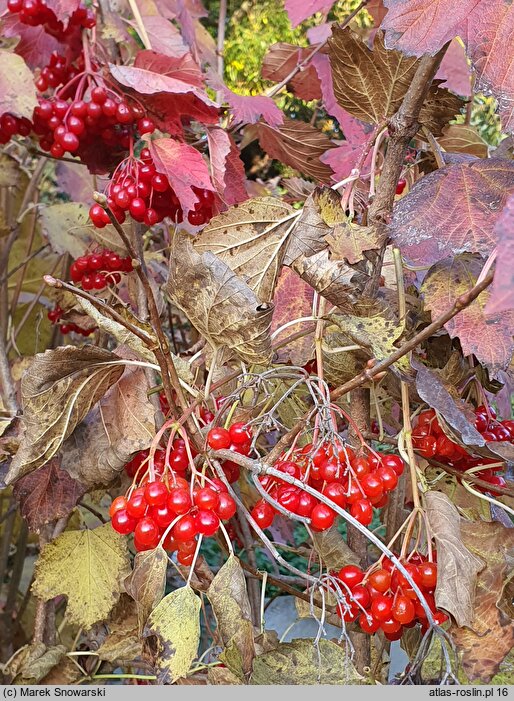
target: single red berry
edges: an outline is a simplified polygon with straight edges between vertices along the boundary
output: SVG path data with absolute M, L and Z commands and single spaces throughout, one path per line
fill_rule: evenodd
M 149 515 L 155 522 L 159 528 L 164 529 L 168 527 L 177 515 L 169 508 L 170 507 L 166 504 L 158 506 L 154 506 L 149 509 Z
M 95 86 L 91 91 L 91 97 L 94 102 L 100 105 L 104 104 L 107 97 L 107 93 L 106 89 L 102 86 Z
M 372 601 L 371 608 L 371 613 L 373 617 L 382 622 L 390 618 L 393 604 L 393 596 L 379 595 Z
M 373 510 L 371 504 L 368 499 L 360 499 L 351 505 L 350 514 L 360 523 L 365 526 L 367 526 L 371 524 L 373 517 Z
M 275 513 L 272 507 L 268 503 L 261 499 L 260 501 L 256 503 L 251 512 L 251 515 L 261 529 L 265 529 L 269 527 L 273 522 Z
M 111 524 L 114 530 L 118 533 L 122 535 L 127 535 L 133 532 L 137 524 L 137 520 L 133 518 L 129 515 L 125 509 L 121 509 L 112 514 L 111 519 Z
M 244 444 L 251 442 L 252 438 L 252 432 L 251 428 L 247 426 L 244 422 L 238 422 L 230 425 L 229 431 L 231 442 L 239 445 Z
M 154 547 L 157 545 L 159 537 L 159 530 L 157 525 L 151 517 L 145 517 L 138 522 L 134 530 L 134 537 L 143 545 Z
M 305 492 L 301 490 L 299 501 L 296 512 L 299 515 L 306 517 L 310 517 L 313 509 L 316 505 L 317 502 L 314 496 Z
M 363 476 L 360 480 L 361 486 L 366 496 L 371 497 L 381 497 L 384 490 L 384 486 L 382 481 L 380 477 L 377 472 L 375 472 Z
M 343 508 L 346 504 L 346 488 L 339 482 L 330 482 L 323 487 L 322 493 L 332 501 Z
M 218 496 L 219 498 L 219 503 L 216 509 L 217 514 L 221 520 L 228 520 L 234 516 L 237 510 L 237 504 L 229 493 L 221 491 Z
M 194 553 L 189 553 L 179 550 L 177 553 L 177 562 L 182 565 L 185 566 L 189 567 L 193 563 L 194 557 Z
M 127 499 L 123 496 L 117 496 L 112 502 L 109 510 L 109 514 L 111 518 L 117 511 L 126 509 L 127 505 Z
M 191 514 L 186 514 L 176 523 L 172 530 L 173 538 L 178 542 L 187 541 L 193 539 L 196 535 L 198 531 L 196 525 L 195 520 Z
M 354 602 L 359 604 L 362 608 L 366 609 L 370 606 L 371 602 L 371 595 L 366 585 L 358 584 L 352 588 L 352 598 Z
M 146 484 L 144 494 L 147 504 L 151 506 L 162 506 L 167 503 L 168 495 L 168 491 L 166 485 L 161 481 L 155 480 Z
M 386 493 L 393 491 L 396 487 L 398 483 L 398 476 L 396 472 L 392 467 L 388 466 L 382 466 L 377 469 L 376 474 L 381 480 L 383 485 L 384 491 Z
M 224 428 L 220 427 L 215 427 L 210 430 L 207 436 L 207 442 L 210 448 L 214 450 L 227 449 L 230 447 L 232 441 L 228 430 Z
M 352 589 L 356 586 L 361 583 L 364 578 L 364 574 L 360 567 L 353 565 L 347 565 L 340 569 L 337 576 L 343 582 Z
M 392 617 L 401 624 L 404 625 L 408 624 L 414 620 L 415 616 L 415 608 L 411 599 L 406 596 L 400 595 L 395 598 L 395 600 L 392 609 Z
M 406 186 L 406 180 L 404 179 L 399 179 L 396 186 L 396 195 L 401 195 L 403 192 Z
M 128 515 L 136 519 L 143 518 L 147 510 L 148 506 L 143 493 L 134 492 L 129 499 L 126 508 Z
M 401 476 L 404 470 L 404 463 L 402 459 L 399 455 L 390 454 L 388 455 L 384 455 L 382 461 L 382 466 L 392 468 L 396 472 L 397 476 Z
M 134 197 L 131 202 L 129 207 L 129 211 L 133 219 L 137 221 L 143 222 L 145 214 L 147 209 L 145 201 L 139 197 Z
M 299 504 L 300 496 L 300 490 L 292 485 L 286 485 L 288 484 L 282 486 L 278 489 L 277 500 L 280 505 L 292 513 L 296 513 Z
M 390 587 L 391 583 L 391 574 L 388 570 L 384 569 L 380 569 L 375 571 L 369 576 L 368 580 L 370 585 L 379 592 L 384 593 L 388 591 Z
M 369 614 L 367 615 L 361 614 L 359 618 L 359 625 L 361 629 L 364 633 L 371 634 L 375 633 L 380 627 L 380 621 Z
M 212 536 L 218 531 L 220 520 L 216 513 L 210 510 L 199 509 L 194 516 L 195 523 L 198 533 L 208 537 Z
M 384 633 L 388 635 L 393 635 L 401 634 L 402 630 L 402 624 L 391 616 L 387 619 L 381 623 L 381 628 Z
M 194 495 L 194 503 L 199 509 L 212 510 L 216 510 L 219 504 L 219 497 L 218 493 L 209 487 L 205 487 L 199 489 Z
M 180 487 L 170 489 L 168 500 L 168 505 L 171 510 L 178 515 L 185 514 L 189 511 L 192 505 L 191 497 L 187 488 Z
M 311 513 L 311 525 L 313 530 L 320 531 L 326 530 L 332 526 L 335 520 L 336 515 L 334 511 L 321 502 L 314 507 Z
M 426 562 L 418 566 L 419 571 L 421 576 L 421 583 L 424 589 L 429 590 L 429 591 L 434 589 L 437 583 L 437 564 L 430 562 Z

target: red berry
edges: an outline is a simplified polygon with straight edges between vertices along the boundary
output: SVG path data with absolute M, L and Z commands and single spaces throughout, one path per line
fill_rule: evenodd
M 177 554 L 177 562 L 182 565 L 187 567 L 191 565 L 193 563 L 194 557 L 194 553 L 187 553 L 180 550 L 179 550 Z
M 385 621 L 390 618 L 393 604 L 393 596 L 379 595 L 372 601 L 371 608 L 371 613 L 375 619 L 381 621 Z
M 388 454 L 390 455 L 384 455 L 382 459 L 382 466 L 392 468 L 396 472 L 397 476 L 401 476 L 404 470 L 404 463 L 401 457 L 398 455 Z
M 129 206 L 129 211 L 132 217 L 137 221 L 143 222 L 147 207 L 144 200 L 139 197 L 134 197 L 131 202 Z
M 155 522 L 159 528 L 164 529 L 168 527 L 177 515 L 168 507 L 167 503 L 163 505 L 151 507 L 149 511 L 149 515 Z
M 401 195 L 403 192 L 406 186 L 406 180 L 404 179 L 399 179 L 396 186 L 396 195 Z
M 421 576 L 421 584 L 423 588 L 430 591 L 434 589 L 436 585 L 437 581 L 437 564 L 430 562 L 426 562 L 418 566 L 419 571 Z
M 392 617 L 402 625 L 408 624 L 414 620 L 415 616 L 415 608 L 413 602 L 407 596 L 398 595 L 395 600 L 392 609 Z
M 196 210 L 191 210 L 188 214 L 188 219 L 189 223 L 193 226 L 200 226 L 206 223 L 207 219 L 203 210 L 198 211 Z
M 298 504 L 296 511 L 297 514 L 306 517 L 310 517 L 313 509 L 317 503 L 316 499 L 312 495 L 305 492 L 302 489 L 301 492 Z
M 138 130 L 141 135 L 154 132 L 156 127 L 154 123 L 151 119 L 147 118 L 143 118 L 138 120 L 137 126 Z
M 323 487 L 322 493 L 332 501 L 343 508 L 346 504 L 346 488 L 339 482 L 330 482 Z
M 382 466 L 377 469 L 376 474 L 381 480 L 383 485 L 384 491 L 386 493 L 393 491 L 396 487 L 398 483 L 398 475 L 392 467 L 388 466 Z
M 197 533 L 197 529 L 194 518 L 191 514 L 186 514 L 176 523 L 172 530 L 173 538 L 178 542 L 188 541 L 194 538 Z
M 321 502 L 314 507 L 311 513 L 311 525 L 314 531 L 322 531 L 326 530 L 332 526 L 335 520 L 336 513 L 326 505 Z
M 194 520 L 198 533 L 209 537 L 215 534 L 218 530 L 220 521 L 218 516 L 211 510 L 207 510 L 199 509 L 195 515 Z
M 122 535 L 127 535 L 133 532 L 135 528 L 137 523 L 136 519 L 132 518 L 125 509 L 121 509 L 113 513 L 111 517 L 111 524 L 114 530 L 118 533 Z
M 228 449 L 232 443 L 229 431 L 221 427 L 215 427 L 210 430 L 207 437 L 207 442 L 210 448 L 214 450 Z
M 134 537 L 143 545 L 149 547 L 154 547 L 157 545 L 159 538 L 159 530 L 157 525 L 153 519 L 149 517 L 145 517 L 138 522 L 134 530 Z
M 388 591 L 390 587 L 391 583 L 391 574 L 388 570 L 384 569 L 380 569 L 375 571 L 370 575 L 368 580 L 371 586 L 379 592 L 384 593 Z
M 343 582 L 352 589 L 356 586 L 361 583 L 364 578 L 364 574 L 360 567 L 353 565 L 347 565 L 340 569 L 337 576 Z
M 107 93 L 106 89 L 102 86 L 95 86 L 91 91 L 91 97 L 94 102 L 100 105 L 104 104 L 107 98 Z
M 243 422 L 238 422 L 231 425 L 229 429 L 230 438 L 232 442 L 238 445 L 245 444 L 251 442 L 252 438 L 252 432 L 250 428 Z
M 268 503 L 263 500 L 256 503 L 251 512 L 252 517 L 261 529 L 265 529 L 269 527 L 273 522 L 275 513 L 272 507 Z
M 194 504 L 200 509 L 210 510 L 214 510 L 218 508 L 219 502 L 219 497 L 218 493 L 209 487 L 205 487 L 198 490 L 194 496 Z
M 351 505 L 350 514 L 360 523 L 365 526 L 367 526 L 371 524 L 373 517 L 373 510 L 371 504 L 368 499 L 360 499 Z
M 146 484 L 144 494 L 147 504 L 151 506 L 162 506 L 167 503 L 168 495 L 168 491 L 166 486 L 163 482 L 155 480 Z
M 225 492 L 221 492 L 219 495 L 219 503 L 216 512 L 221 520 L 228 520 L 234 516 L 237 510 L 236 502 L 234 500 L 229 494 Z
M 191 497 L 189 492 L 187 489 L 178 487 L 179 488 L 172 488 L 169 493 L 168 500 L 168 505 L 171 510 L 178 515 L 185 514 L 189 511 L 192 505 Z
M 134 492 L 129 499 L 126 508 L 128 515 L 136 519 L 142 518 L 145 514 L 147 510 L 147 504 L 143 493 Z
M 361 629 L 364 633 L 371 634 L 375 633 L 380 627 L 380 621 L 369 614 L 367 615 L 361 614 L 359 618 L 359 625 Z
M 360 483 L 363 490 L 367 497 L 381 497 L 384 490 L 384 486 L 382 481 L 380 477 L 377 472 L 365 475 L 360 479 Z
M 109 511 L 110 518 L 118 511 L 126 509 L 127 503 L 127 499 L 123 496 L 117 496 L 112 502 Z

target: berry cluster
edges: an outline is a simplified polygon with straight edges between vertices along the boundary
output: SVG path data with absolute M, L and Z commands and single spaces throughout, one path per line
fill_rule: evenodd
M 67 322 L 60 325 L 60 332 L 64 335 L 74 332 L 73 333 L 86 337 L 92 334 L 96 329 L 96 327 L 85 329 L 74 323 Z M 59 322 L 64 312 L 58 305 L 48 312 L 47 316 L 51 323 L 55 324 Z
M 19 118 L 7 112 L 0 115 L 0 145 L 8 143 L 13 136 L 17 134 L 21 136 L 28 136 L 32 129 L 32 123 L 26 118 Z
M 67 60 L 66 57 L 54 50 L 51 55 L 48 65 L 43 67 L 35 83 L 36 88 L 39 92 L 44 93 L 50 88 L 54 89 L 69 82 L 84 71 L 84 58 L 81 52 L 75 66 Z
M 112 526 L 118 533 L 126 535 L 134 532 L 134 544 L 137 551 L 154 549 L 162 539 L 163 548 L 171 552 L 177 550 L 177 559 L 180 564 L 191 565 L 197 546 L 196 535 L 208 537 L 215 536 L 220 526 L 220 521 L 229 520 L 236 513 L 236 505 L 222 481 L 214 477 L 199 477 L 196 483 L 185 478 L 189 462 L 185 442 L 178 438 L 173 444 L 166 464 L 166 451 L 160 449 L 155 452 L 153 460 L 154 478 L 150 481 L 146 467 L 150 457 L 149 451 L 138 452 L 125 467 L 127 474 L 137 480 L 141 472 L 144 473 L 137 488 L 131 489 L 128 496 L 117 497 L 112 503 L 110 513 Z
M 56 16 L 47 0 L 7 0 L 7 8 L 10 13 L 18 15 L 18 20 L 23 24 L 35 27 L 43 25 L 46 33 L 50 34 L 61 41 L 69 40 L 75 34 L 82 28 L 92 29 L 96 24 L 96 16 L 94 10 L 86 8 L 84 4 L 80 3 L 76 9 L 72 13 L 66 26 Z
M 503 464 L 498 465 L 498 460 L 484 458 L 470 455 L 464 448 L 447 437 L 437 419 L 436 413 L 432 408 L 420 413 L 415 427 L 412 434 L 413 446 L 423 457 L 434 458 L 443 463 L 464 471 L 483 465 L 484 469 L 474 473 L 474 475 L 494 486 L 506 487 L 506 483 L 503 477 L 495 473 L 503 469 Z M 488 442 L 508 441 L 513 443 L 514 437 L 514 421 L 506 420 L 501 422 L 496 420 L 496 413 L 493 408 L 482 405 L 475 409 L 475 427 Z M 489 490 L 494 495 L 499 493 Z
M 278 470 L 298 479 L 315 489 L 342 508 L 347 508 L 350 514 L 363 525 L 368 526 L 373 518 L 373 507 L 380 508 L 387 504 L 388 494 L 397 487 L 398 477 L 403 473 L 404 465 L 400 456 L 370 452 L 368 456 L 357 454 L 348 446 L 342 443 L 338 445 L 328 444 L 315 449 L 309 444 L 286 459 L 281 459 L 273 466 Z M 310 519 L 312 528 L 318 532 L 332 527 L 337 514 L 329 507 L 301 489 L 269 474 L 259 478 L 262 486 L 273 500 L 290 512 Z M 261 528 L 267 528 L 272 525 L 276 510 L 267 500 L 261 499 L 253 507 L 252 516 Z
M 84 290 L 103 290 L 110 284 L 118 284 L 121 280 L 121 273 L 130 273 L 133 269 L 132 260 L 129 256 L 122 257 L 114 251 L 107 249 L 99 250 L 88 255 L 77 258 L 72 264 L 70 268 L 70 277 L 74 283 L 80 283 Z
M 157 224 L 167 216 L 177 223 L 183 222 L 183 214 L 178 197 L 171 187 L 166 175 L 157 171 L 149 149 L 143 147 L 139 159 L 130 156 L 120 164 L 114 173 L 107 191 L 108 205 L 118 221 L 123 224 L 127 211 L 134 220 L 150 226 Z M 193 190 L 200 200 L 188 214 L 188 221 L 195 226 L 203 224 L 211 217 L 215 194 L 208 190 L 203 190 L 193 187 Z M 101 205 L 93 205 L 90 210 L 90 219 L 97 228 L 102 228 L 111 221 Z M 142 127 L 138 122 L 140 132 Z
M 420 622 L 422 631 L 426 630 L 428 625 L 425 611 L 417 595 L 406 578 L 393 564 L 391 560 L 385 558 L 378 570 L 375 564 L 366 572 L 356 565 L 346 565 L 337 573 L 336 578 L 342 584 L 331 587 L 343 595 L 345 603 L 338 603 L 338 615 L 347 622 L 357 621 L 362 631 L 370 635 L 381 629 L 384 633 L 386 638 L 392 641 L 401 638 L 404 628 L 410 628 Z M 413 553 L 406 562 L 402 562 L 412 579 L 422 592 L 437 624 L 443 624 L 449 618 L 446 614 L 436 609 L 434 595 L 437 579 L 437 565 L 419 553 Z
M 146 117 L 143 108 L 136 104 L 129 105 L 125 99 L 102 84 L 95 85 L 88 94 L 84 92 L 79 83 L 79 87 L 73 98 L 63 99 L 56 97 L 41 99 L 33 114 L 34 130 L 38 137 L 41 149 L 49 152 L 54 158 L 60 158 L 67 152 L 78 155 L 86 164 L 91 157 L 90 150 L 105 147 L 112 150 L 126 151 L 137 136 L 155 131 L 155 124 Z

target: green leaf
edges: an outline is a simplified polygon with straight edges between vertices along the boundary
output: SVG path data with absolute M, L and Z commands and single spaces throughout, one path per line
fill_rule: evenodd
M 144 629 L 143 636 L 151 639 L 147 642 L 153 653 L 158 684 L 171 684 L 181 677 L 186 675 L 197 653 L 200 636 L 200 628 L 199 619 L 201 604 L 200 599 L 189 586 L 185 586 L 167 595 L 152 612 Z
M 304 684 L 313 685 L 323 684 L 332 685 L 359 684 L 362 678 L 355 669 L 344 648 L 328 640 L 321 639 L 317 647 L 311 639 L 299 639 L 289 643 L 280 643 L 276 649 L 255 658 L 250 683 L 258 685 L 300 685 Z
M 115 532 L 109 523 L 93 530 L 71 531 L 65 532 L 43 548 L 35 568 L 35 578 L 32 588 L 34 594 L 45 601 L 64 594 L 68 600 L 66 615 L 69 621 L 88 629 L 96 622 L 105 619 L 118 600 L 121 592 L 120 582 L 129 572 L 129 559 L 126 539 Z

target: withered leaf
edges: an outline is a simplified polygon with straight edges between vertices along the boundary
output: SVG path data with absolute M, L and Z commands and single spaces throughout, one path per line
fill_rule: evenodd
M 167 564 L 167 554 L 161 546 L 151 550 L 139 552 L 135 556 L 133 571 L 125 581 L 125 588 L 127 592 L 134 600 L 137 606 L 137 614 L 140 633 L 142 633 L 149 615 L 163 597 L 165 592 Z
M 485 290 L 468 306 L 461 311 L 444 326 L 451 338 L 459 337 L 464 355 L 474 354 L 478 360 L 494 372 L 507 366 L 510 362 L 514 348 L 512 332 L 514 317 L 514 311 L 510 310 L 489 315 L 484 311 L 490 296 L 489 290 Z M 478 279 L 485 261 L 478 256 L 467 253 L 438 262 L 430 268 L 421 288 L 424 298 L 426 308 L 430 309 L 434 318 L 446 312 L 453 304 L 456 298 L 470 290 Z
M 358 375 L 358 366 L 362 367 L 366 362 L 369 356 L 362 351 L 342 351 L 337 349 L 355 345 L 349 336 L 342 333 L 336 325 L 329 325 L 325 330 L 322 340 L 322 344 L 321 348 L 323 361 L 324 376 L 327 381 L 335 386 L 340 385 Z
M 311 685 L 324 684 L 336 685 L 353 684 L 358 684 L 362 679 L 355 669 L 344 648 L 328 640 L 321 638 L 316 646 L 312 639 L 298 639 L 290 643 L 281 643 L 273 650 L 255 658 L 254 663 L 254 670 L 250 680 L 250 684 L 265 685 L 284 685 L 291 684 L 298 685 L 307 684 Z
M 225 646 L 231 644 L 237 648 L 240 657 L 242 675 L 246 677 L 250 674 L 255 653 L 251 608 L 248 595 L 244 573 L 238 559 L 232 555 L 217 573 L 207 591 L 207 595 L 211 604 L 217 621 L 219 634 Z
M 461 518 L 457 509 L 444 493 L 429 490 L 425 495 L 427 516 L 431 532 L 437 545 L 438 565 L 438 577 L 435 595 L 436 605 L 452 614 L 458 625 L 471 627 L 474 619 L 475 593 L 478 573 L 484 568 L 484 562 L 470 552 L 463 542 L 461 534 Z
M 449 124 L 443 131 L 443 135 L 438 138 L 438 143 L 445 151 L 469 154 L 478 158 L 487 158 L 488 152 L 488 148 L 487 143 L 483 140 L 478 131 L 477 127 L 465 124 Z
M 294 319 L 310 316 L 312 312 L 313 294 L 313 289 L 289 268 L 283 266 L 274 295 L 274 309 L 272 325 L 272 332 Z M 281 360 L 288 361 L 294 365 L 301 366 L 307 363 L 314 356 L 313 335 L 308 334 L 294 340 L 278 350 Z M 306 328 L 302 321 L 295 324 L 290 324 L 279 338 L 280 341 L 287 335 L 292 335 Z
M 478 576 L 475 600 L 474 617 L 470 627 L 459 628 L 455 626 L 450 627 L 450 634 L 462 656 L 462 664 L 467 676 L 471 679 L 477 679 L 487 684 L 498 671 L 503 660 L 514 646 L 514 621 L 500 606 L 503 592 L 506 584 L 512 576 L 512 566 L 514 550 L 514 529 L 505 527 L 498 523 L 481 521 L 473 522 L 462 520 L 461 525 L 461 534 L 465 546 L 487 564 Z
M 108 630 L 107 634 L 102 640 L 100 645 L 96 651 L 100 660 L 120 664 L 126 663 L 133 664 L 135 659 L 142 656 L 142 642 L 140 637 L 141 631 L 138 625 L 138 617 L 136 611 L 136 603 L 126 595 L 122 595 L 105 624 Z
M 18 685 L 37 684 L 59 663 L 67 651 L 65 645 L 59 645 L 51 647 L 47 647 L 44 643 L 38 642 L 27 646 L 17 651 L 16 655 L 10 660 L 4 671 L 7 676 L 11 678 L 11 682 Z
M 166 290 L 170 298 L 186 315 L 194 326 L 207 340 L 214 349 L 228 347 L 242 360 L 251 364 L 268 364 L 271 358 L 271 339 L 270 332 L 273 310 L 272 304 L 261 304 L 258 298 L 246 283 L 240 278 L 221 260 L 210 252 L 199 255 L 194 249 L 190 239 L 184 234 L 177 232 L 174 237 L 171 248 L 169 277 Z
M 85 486 L 73 478 L 64 470 L 60 469 L 60 460 L 55 456 L 46 465 L 19 479 L 14 486 L 13 493 L 19 504 L 21 513 L 32 531 L 39 532 L 40 528 L 45 524 L 68 515 L 86 490 Z
M 306 199 L 301 215 L 290 235 L 284 257 L 284 265 L 290 265 L 300 256 L 311 256 L 327 248 L 325 238 L 332 230 L 335 225 L 344 220 L 344 214 L 341 208 L 341 198 L 333 189 L 324 187 L 317 187 Z
M 348 28 L 332 27 L 332 37 L 328 40 L 329 54 L 333 77 L 334 91 L 338 104 L 353 116 L 365 122 L 378 124 L 395 113 L 399 107 L 418 67 L 419 60 L 396 51 L 385 49 L 382 31 L 377 31 L 372 51 Z M 441 130 L 460 110 L 465 101 L 439 87 L 437 80 L 431 88 L 425 104 L 421 109 L 419 121 L 437 135 L 441 133 Z
M 262 302 L 271 302 L 273 295 L 287 239 L 296 218 L 300 215 L 289 206 L 276 198 L 268 197 L 245 201 L 212 219 L 194 241 L 194 248 L 200 254 L 211 251 L 235 273 L 244 280 Z
M 276 159 L 319 182 L 330 183 L 332 170 L 329 166 L 321 162 L 320 157 L 328 150 L 336 146 L 324 133 L 308 123 L 298 120 L 294 120 L 284 117 L 283 124 L 277 128 L 261 122 L 255 126 L 261 148 L 272 158 Z
M 349 264 L 354 264 L 364 259 L 364 252 L 379 248 L 381 244 L 379 237 L 375 228 L 356 224 L 350 221 L 336 225 L 332 233 L 328 234 L 325 239 L 329 246 L 330 253 L 333 260 L 346 260 Z
M 369 277 L 366 273 L 356 270 L 344 262 L 331 260 L 329 250 L 325 249 L 311 256 L 300 255 L 290 266 L 298 275 L 318 293 L 340 309 L 346 311 L 351 311 L 353 306 L 361 296 Z
M 319 532 L 313 532 L 312 537 L 314 547 L 326 567 L 331 570 L 338 570 L 348 564 L 359 564 L 359 559 L 347 544 L 337 527 L 334 526 L 327 530 Z
M 420 398 L 439 413 L 451 427 L 458 431 L 462 440 L 466 445 L 477 446 L 485 446 L 485 440 L 471 422 L 466 411 L 466 406 L 452 386 L 446 386 L 440 376 L 432 370 L 413 358 L 410 362 L 417 372 L 416 379 L 416 388 Z
M 147 396 L 148 385 L 143 368 L 127 367 L 125 373 L 106 393 L 99 402 L 87 415 L 63 445 L 62 454 L 62 466 L 70 475 L 89 487 L 107 485 L 117 477 L 133 453 L 148 448 L 155 434 L 154 409 Z
M 121 376 L 124 368 L 119 363 L 119 357 L 106 350 L 91 346 L 76 347 L 68 346 L 54 349 L 36 355 L 32 364 L 23 375 L 21 385 L 24 431 L 18 452 L 12 462 L 6 477 L 6 484 L 11 482 L 41 466 L 54 456 L 64 440 L 69 436 L 91 408 Z

